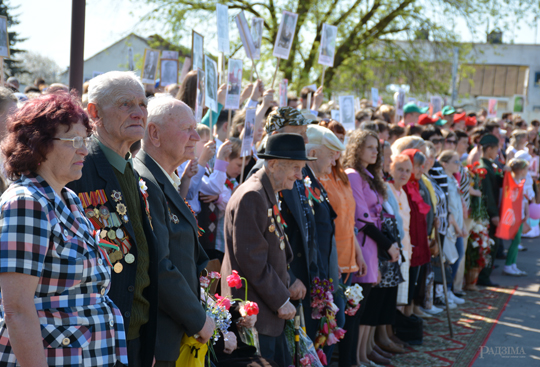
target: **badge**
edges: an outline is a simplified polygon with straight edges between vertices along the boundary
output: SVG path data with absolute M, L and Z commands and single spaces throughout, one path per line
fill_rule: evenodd
M 106 230 L 102 230 L 101 229 L 100 234 L 101 239 L 105 239 L 107 236 L 107 232 Z
M 275 230 L 275 225 L 273 224 L 272 223 L 269 227 L 269 231 L 272 232 L 276 231 Z
M 118 205 L 117 203 L 116 209 L 119 215 L 123 216 L 127 213 L 127 209 L 125 205 L 121 203 L 119 203 Z
M 108 238 L 111 240 L 115 240 L 116 238 L 116 232 L 112 229 L 110 229 L 107 233 Z
M 272 208 L 269 208 L 268 211 L 268 217 L 272 217 Z
M 280 249 L 283 250 L 285 249 L 285 244 L 282 240 L 280 243 Z
M 89 209 L 85 211 L 85 214 L 87 218 L 93 218 L 95 215 L 93 210 L 91 209 Z
M 128 221 L 128 216 L 127 215 L 123 215 L 122 217 L 122 221 L 123 219 L 124 223 L 128 223 L 129 219 Z
M 135 258 L 133 254 L 129 253 L 125 255 L 125 259 L 126 263 L 131 264 L 135 261 Z
M 122 196 L 121 192 L 114 190 L 113 190 L 111 195 L 114 201 L 117 202 L 122 200 Z
M 171 214 L 171 220 L 174 224 L 178 224 L 179 222 L 179 220 L 176 214 Z
M 120 240 L 124 239 L 124 231 L 123 233 L 122 229 L 118 228 L 116 231 L 116 238 Z
M 277 216 L 277 222 L 280 223 L 281 223 L 281 217 L 279 216 Z
M 94 216 L 97 218 L 101 217 L 100 216 L 100 211 L 96 208 L 93 209 L 94 213 Z
M 115 251 L 109 256 L 109 257 L 112 263 L 114 263 L 122 259 L 123 255 L 121 251 L 119 250 Z
M 106 220 L 109 218 L 110 214 L 109 209 L 104 205 L 102 205 L 99 210 L 100 215 Z
M 122 272 L 123 268 L 123 265 L 119 262 L 117 262 L 114 266 L 113 268 L 115 272 L 116 273 L 118 274 Z

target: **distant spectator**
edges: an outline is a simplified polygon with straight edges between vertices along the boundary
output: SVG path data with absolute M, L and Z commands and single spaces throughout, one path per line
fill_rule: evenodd
M 362 123 L 362 122 L 371 120 L 372 115 L 372 111 L 368 109 L 362 109 L 358 111 L 355 116 L 355 128 L 357 129 Z
M 32 85 L 28 85 L 30 86 L 25 87 L 24 92 L 25 94 L 32 93 L 36 93 L 41 94 L 41 90 L 38 88 Z
M 182 101 L 188 105 L 195 112 L 196 103 L 196 99 L 197 83 L 198 79 L 196 70 L 193 70 L 188 73 L 184 79 L 176 96 L 176 98 Z
M 45 87 L 46 89 L 46 84 L 44 79 L 40 77 L 39 77 L 34 80 L 34 87 L 35 87 L 40 91 L 42 91 Z
M 180 89 L 180 85 L 175 83 L 168 85 L 165 88 L 165 92 L 170 94 L 171 96 L 175 97 L 178 93 Z
M 402 127 L 396 124 L 390 126 L 389 131 L 389 136 L 387 140 L 392 145 L 394 141 L 404 136 L 405 136 L 405 129 Z
M 7 79 L 7 83 L 11 86 L 16 89 L 17 93 L 19 91 L 20 85 L 18 79 L 14 77 L 10 77 Z
M 47 89 L 46 87 L 45 93 L 47 94 L 51 94 L 59 92 L 68 92 L 69 94 L 69 87 L 66 85 L 59 83 L 52 83 Z

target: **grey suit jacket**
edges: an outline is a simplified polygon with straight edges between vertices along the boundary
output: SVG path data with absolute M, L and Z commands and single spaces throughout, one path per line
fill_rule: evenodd
M 154 226 L 154 230 L 158 238 L 158 266 L 160 286 L 158 292 L 158 318 L 155 356 L 157 361 L 174 361 L 178 359 L 181 341 L 185 332 L 190 336 L 200 331 L 204 325 L 206 318 L 204 310 L 200 302 L 199 281 L 199 274 L 207 264 L 208 259 L 198 240 L 198 226 L 192 213 L 160 167 L 145 151 L 141 149 L 134 160 L 134 167 L 139 174 L 146 182 L 148 188 L 150 212 Z

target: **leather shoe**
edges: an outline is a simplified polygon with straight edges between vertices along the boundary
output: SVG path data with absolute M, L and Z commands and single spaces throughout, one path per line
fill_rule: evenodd
M 373 350 L 372 350 L 370 354 L 368 355 L 367 356 L 368 359 L 377 364 L 382 365 L 389 365 L 391 361 L 390 360 L 390 359 L 385 358 L 380 355 Z
M 386 352 L 397 354 L 401 354 L 405 353 L 405 350 L 403 348 L 398 345 L 394 343 L 384 344 L 380 343 L 382 344 L 376 344 L 380 347 L 379 348 Z
M 499 284 L 493 283 L 489 278 L 486 282 L 478 280 L 477 283 L 477 285 L 484 286 L 495 287 L 499 287 Z
M 375 343 L 373 349 L 376 352 L 383 357 L 388 359 L 392 358 L 393 355 L 390 353 L 385 351 L 378 346 L 379 345 Z

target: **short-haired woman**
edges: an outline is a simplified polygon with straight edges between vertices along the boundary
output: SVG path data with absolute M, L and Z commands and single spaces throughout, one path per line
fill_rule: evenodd
M 79 198 L 70 190 L 65 187 L 67 183 L 79 179 L 87 151 L 86 147 L 91 129 L 88 117 L 74 97 L 63 91 L 31 100 L 12 116 L 8 125 L 8 134 L 2 145 L 2 151 L 5 156 L 5 169 L 9 178 L 15 181 L 2 196 L 0 202 L 0 282 L 2 309 L 0 321 L 0 365 L 25 367 L 66 366 L 114 366 L 117 362 L 128 364 L 123 320 L 120 312 L 107 295 L 110 285 L 110 269 L 108 257 L 96 241 L 91 224 L 84 214 Z

